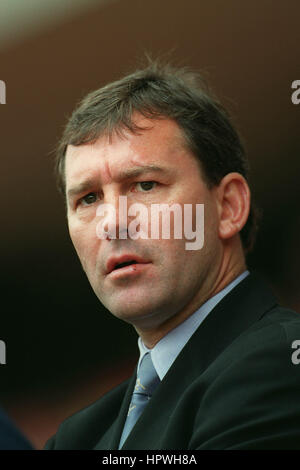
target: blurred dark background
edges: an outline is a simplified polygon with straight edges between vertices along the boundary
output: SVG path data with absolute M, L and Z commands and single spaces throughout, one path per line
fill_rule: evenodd
M 249 256 L 249 268 L 255 267 L 270 283 L 282 303 L 300 311 L 299 275 L 300 271 L 300 184 L 300 107 L 291 102 L 291 83 L 300 77 L 299 45 L 300 41 L 300 4 L 298 0 L 208 0 L 150 0 L 93 1 L 89 0 L 0 0 L 0 79 L 5 81 L 7 88 L 6 105 L 0 105 L 1 203 L 1 295 L 0 338 L 7 343 L 7 365 L 0 365 L 0 402 L 39 449 L 65 417 L 94 400 L 130 374 L 138 357 L 137 338 L 133 328 L 117 320 L 102 307 L 89 286 L 68 237 L 63 204 L 56 190 L 53 174 L 53 150 L 68 116 L 82 96 L 133 69 L 145 50 L 156 56 L 172 51 L 175 62 L 203 71 L 222 102 L 231 112 L 244 139 L 250 160 L 253 191 L 257 204 L 264 211 L 255 251 Z

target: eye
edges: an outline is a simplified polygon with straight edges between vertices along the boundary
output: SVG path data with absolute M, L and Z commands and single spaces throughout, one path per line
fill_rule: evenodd
M 141 192 L 147 192 L 154 188 L 157 184 L 156 182 L 152 181 L 142 181 L 144 182 L 140 182 L 136 183 L 137 187 L 139 186 L 141 188 Z
M 92 192 L 86 195 L 79 200 L 79 204 L 83 203 L 83 205 L 90 205 L 97 201 L 97 197 L 96 193 Z

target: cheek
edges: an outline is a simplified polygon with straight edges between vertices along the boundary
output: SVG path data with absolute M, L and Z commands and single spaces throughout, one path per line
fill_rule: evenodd
M 88 227 L 69 225 L 69 233 L 73 244 L 84 270 L 87 271 L 88 267 L 96 263 L 96 255 L 98 247 L 99 241 L 96 236 L 96 232 L 90 227 Z
M 195 252 L 190 251 L 185 248 L 186 239 L 172 239 L 170 240 L 159 240 L 158 244 L 158 248 L 155 253 L 160 253 L 158 259 L 161 263 L 162 267 L 166 267 L 169 272 L 174 271 L 182 271 L 187 268 L 190 263 L 191 259 L 195 258 Z
M 203 278 L 212 260 L 212 255 L 209 240 L 204 241 L 204 246 L 200 249 L 186 249 L 186 245 L 191 243 L 195 246 L 199 246 L 195 241 L 183 239 L 170 241 L 161 245 L 162 259 L 164 263 L 162 267 L 163 271 L 163 276 L 170 280 L 174 284 L 178 286 L 182 289 L 188 288 L 189 289 L 197 284 L 197 279 Z

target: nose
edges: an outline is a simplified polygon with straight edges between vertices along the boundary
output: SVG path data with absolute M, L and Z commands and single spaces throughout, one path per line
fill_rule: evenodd
M 116 239 L 126 239 L 128 236 L 128 227 L 127 196 L 115 196 L 112 197 L 104 203 L 100 204 L 97 209 L 96 215 L 99 220 L 97 223 L 96 229 L 97 237 L 101 239 L 105 239 L 109 240 Z

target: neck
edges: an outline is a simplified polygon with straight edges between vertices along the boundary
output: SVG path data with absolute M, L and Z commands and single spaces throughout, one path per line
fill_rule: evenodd
M 172 330 L 182 323 L 205 303 L 209 299 L 221 291 L 247 269 L 243 250 L 239 241 L 233 250 L 231 245 L 236 241 L 229 241 L 227 247 L 225 244 L 222 261 L 218 269 L 209 278 L 209 285 L 205 285 L 199 290 L 191 301 L 186 305 L 184 309 L 170 317 L 164 322 L 152 328 L 144 328 L 135 326 L 136 331 L 141 338 L 144 344 L 147 348 L 151 349 L 165 336 Z

